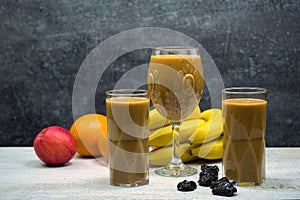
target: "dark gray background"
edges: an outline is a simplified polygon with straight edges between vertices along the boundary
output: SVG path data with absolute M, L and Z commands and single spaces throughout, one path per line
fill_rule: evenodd
M 119 0 L 103 1 L 61 0 L 57 1 L 51 0 L 0 0 L 0 42 L 0 146 L 31 146 L 35 135 L 46 126 L 57 125 L 69 128 L 73 122 L 72 111 L 72 90 L 77 71 L 88 53 L 100 43 L 109 37 L 120 32 L 134 28 L 151 26 L 169 28 L 183 33 L 195 39 L 204 47 L 214 60 L 220 71 L 226 87 L 233 86 L 256 86 L 265 87 L 269 90 L 268 101 L 267 146 L 300 146 L 300 121 L 299 117 L 300 93 L 300 63 L 299 59 L 300 25 L 300 0 L 279 0 L 275 1 L 257 0 L 226 0 L 158 1 L 124 1 Z M 105 114 L 103 91 L 113 87 L 120 76 L 133 67 L 142 64 L 147 63 L 150 55 L 149 48 L 132 52 L 122 56 L 111 65 L 100 82 L 95 96 L 97 112 Z M 210 102 L 209 95 L 205 87 L 204 96 L 200 104 L 202 110 L 209 108 Z

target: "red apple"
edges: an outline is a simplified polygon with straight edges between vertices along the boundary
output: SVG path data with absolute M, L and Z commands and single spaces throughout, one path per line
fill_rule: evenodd
M 33 144 L 35 152 L 39 158 L 40 160 L 49 165 L 57 166 L 59 165 L 63 165 L 73 158 L 76 152 L 76 142 L 74 138 L 70 133 L 69 131 L 61 127 L 57 126 L 51 126 L 49 127 L 44 129 L 39 133 L 38 134 L 34 140 L 34 144 Z

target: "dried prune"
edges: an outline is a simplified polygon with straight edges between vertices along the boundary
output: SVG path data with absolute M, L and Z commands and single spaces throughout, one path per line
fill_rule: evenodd
M 196 189 L 197 187 L 196 183 L 193 181 L 189 181 L 185 180 L 183 181 L 178 183 L 177 188 L 179 191 L 192 191 Z
M 201 166 L 201 170 L 204 171 L 209 171 L 213 173 L 218 174 L 219 170 L 218 166 L 217 165 L 211 166 L 209 166 L 205 164 L 204 164 L 202 165 Z
M 222 178 L 214 182 L 210 187 L 212 189 L 212 193 L 215 195 L 225 196 L 229 197 L 234 195 L 237 191 L 236 187 L 227 179 L 229 178 L 223 177 Z
M 212 189 L 218 185 L 223 182 L 227 182 L 230 183 L 228 178 L 227 177 L 223 177 L 213 182 L 210 187 Z
M 209 166 L 204 164 L 204 165 L 201 166 L 201 170 L 202 170 L 199 175 L 199 179 L 198 181 L 199 185 L 204 186 L 210 186 L 214 181 L 218 180 L 218 174 L 219 170 L 218 166 L 214 165 L 215 166 Z
M 210 174 L 212 173 L 206 172 L 201 172 L 199 178 L 198 183 L 200 184 L 198 185 L 205 186 L 210 186 L 212 183 L 213 182 L 217 180 L 218 178 L 217 176 Z

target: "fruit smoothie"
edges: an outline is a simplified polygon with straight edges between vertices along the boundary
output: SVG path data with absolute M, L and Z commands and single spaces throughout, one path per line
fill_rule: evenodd
M 147 126 L 149 114 L 150 99 L 142 97 L 114 97 L 106 99 L 106 108 L 108 123 L 109 151 L 110 173 L 110 183 L 113 185 L 130 186 L 143 185 L 148 184 L 148 168 L 149 164 L 148 145 L 148 130 Z
M 148 81 L 148 88 L 152 102 L 160 113 L 161 114 L 171 120 L 176 121 L 181 120 L 190 114 L 198 104 L 202 95 L 204 84 L 201 59 L 199 55 L 152 55 L 149 66 Z
M 266 115 L 267 100 L 265 100 L 248 98 L 235 98 L 223 100 L 224 133 L 223 157 L 223 161 L 225 176 L 238 182 L 239 185 L 259 185 L 262 181 L 265 175 L 265 164 L 264 160 L 265 148 Z

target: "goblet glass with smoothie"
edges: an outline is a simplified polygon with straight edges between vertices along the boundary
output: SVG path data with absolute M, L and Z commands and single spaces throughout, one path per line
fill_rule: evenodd
M 190 114 L 199 103 L 203 90 L 204 82 L 201 58 L 197 49 L 192 47 L 159 47 L 154 49 L 153 49 L 150 61 L 148 75 L 148 88 L 151 100 L 153 104 L 160 114 L 170 120 L 172 125 L 173 137 L 173 142 L 172 159 L 168 165 L 155 171 L 158 174 L 164 176 L 174 176 L 176 177 L 193 175 L 198 171 L 191 167 L 184 165 L 181 159 L 181 154 L 179 150 L 179 141 L 180 127 L 182 120 Z

